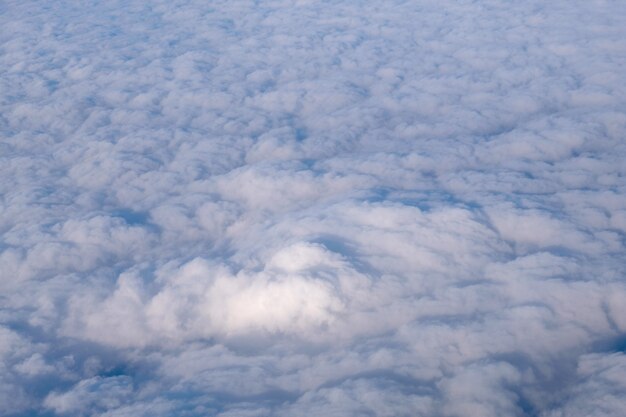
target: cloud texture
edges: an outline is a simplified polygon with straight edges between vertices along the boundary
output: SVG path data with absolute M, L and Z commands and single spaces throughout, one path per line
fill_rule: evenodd
M 197 0 L 7 1 L 0 5 L 0 416 L 190 416 L 259 417 L 263 416 L 618 417 L 626 415 L 626 19 L 626 2 L 610 0 L 526 1 L 485 0 L 349 1 L 337 0 L 203 1 Z

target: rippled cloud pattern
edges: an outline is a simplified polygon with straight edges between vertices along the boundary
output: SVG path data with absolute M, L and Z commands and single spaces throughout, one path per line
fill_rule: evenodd
M 348 0 L 59 0 L 55 1 L 5 0 L 0 9 L 0 417 L 203 417 L 359 417 L 624 417 L 626 412 L 626 2 L 618 0 Z

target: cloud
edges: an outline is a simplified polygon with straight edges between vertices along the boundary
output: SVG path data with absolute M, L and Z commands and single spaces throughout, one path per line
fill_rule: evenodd
M 164 338 L 174 341 L 219 335 L 229 336 L 258 331 L 273 333 L 301 333 L 328 326 L 345 307 L 342 299 L 351 295 L 367 284 L 367 278 L 350 268 L 339 255 L 330 252 L 320 245 L 308 244 L 297 244 L 277 252 L 261 272 L 244 271 L 234 274 L 224 266 L 212 265 L 203 259 L 195 259 L 177 268 L 167 266 L 156 272 L 156 277 L 150 277 L 153 284 L 160 286 L 150 295 L 139 273 L 129 272 L 120 275 L 115 290 L 103 300 L 93 300 L 81 293 L 69 301 L 71 311 L 66 322 L 66 333 L 115 346 L 139 346 L 158 343 Z
M 44 7 L 31 0 L 0 5 L 0 289 L 0 416 L 351 416 L 620 416 L 624 414 L 624 338 L 626 330 L 626 164 L 624 4 L 616 1 L 435 1 L 403 2 L 279 0 L 269 2 L 131 1 L 90 4 L 60 0 Z
M 132 394 L 132 382 L 129 377 L 124 376 L 108 377 L 109 378 L 96 377 L 82 381 L 68 391 L 61 394 L 54 392 L 50 393 L 46 398 L 44 402 L 44 406 L 53 410 L 59 414 L 85 415 L 94 412 L 100 412 L 107 410 L 118 408 L 127 401 L 128 397 Z
M 579 361 L 577 371 L 577 381 L 568 394 L 569 400 L 566 404 L 545 415 L 550 416 L 581 416 L 585 415 L 612 416 L 622 415 L 625 410 L 622 398 L 626 384 L 624 377 L 624 368 L 626 363 L 623 352 L 612 354 L 594 354 L 582 356 Z

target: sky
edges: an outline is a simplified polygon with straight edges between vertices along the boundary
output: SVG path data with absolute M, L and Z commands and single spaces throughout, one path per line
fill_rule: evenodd
M 352 417 L 623 417 L 626 413 L 626 4 L 621 0 L 229 0 L 5 0 L 0 3 L 0 411 L 1 417 Z

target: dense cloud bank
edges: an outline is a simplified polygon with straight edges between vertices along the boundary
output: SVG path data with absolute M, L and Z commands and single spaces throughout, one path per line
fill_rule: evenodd
M 615 0 L 442 0 L 386 1 L 246 0 L 4 1 L 0 9 L 0 416 L 245 416 L 624 417 L 626 406 L 626 2 Z

